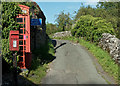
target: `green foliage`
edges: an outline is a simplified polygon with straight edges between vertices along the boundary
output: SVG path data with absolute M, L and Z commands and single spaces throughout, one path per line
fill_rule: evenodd
M 52 42 L 47 40 L 47 44 L 46 42 L 45 46 L 43 46 L 39 49 L 33 51 L 34 57 L 33 59 L 32 57 L 32 63 L 31 67 L 30 72 L 28 75 L 28 77 L 26 77 L 26 78 L 36 84 L 40 84 L 41 83 L 41 79 L 46 75 L 46 72 L 48 68 L 48 64 L 46 64 L 50 62 L 54 59 L 55 53 L 54 48 L 52 43 L 50 43 Z M 31 77 L 34 76 L 36 77 Z
M 66 12 L 65 14 L 63 10 L 57 17 L 55 21 L 57 22 L 57 24 L 47 23 L 46 28 L 46 32 L 48 35 L 58 32 L 69 30 L 72 28 L 72 22 L 73 22 L 71 18 L 70 19 L 70 15 L 68 12 L 66 15 Z
M 55 20 L 57 23 L 59 29 L 61 30 L 62 28 L 62 31 L 69 30 L 71 29 L 72 23 L 72 19 L 70 17 L 70 13 L 66 13 L 68 14 L 64 13 L 64 11 L 62 11 L 57 17 L 57 19 Z
M 95 16 L 96 15 L 95 12 L 95 8 L 92 8 L 92 7 L 88 5 L 89 6 L 85 7 L 82 5 L 78 11 L 76 15 L 74 20 L 77 21 L 81 16 L 86 15 L 90 15 Z
M 114 34 L 114 30 L 111 23 L 106 21 L 106 20 L 99 17 L 94 17 L 90 15 L 84 15 L 86 16 L 81 16 L 80 18 L 76 23 L 74 27 L 71 32 L 72 32 L 72 35 L 78 37 L 85 37 L 88 41 L 97 42 L 98 42 L 101 37 L 102 33 L 109 33 Z
M 45 78 L 46 72 L 47 68 L 48 70 L 48 65 L 46 64 L 42 65 L 44 66 L 40 65 L 39 66 L 36 70 L 31 70 L 28 76 L 29 77 L 25 77 L 29 80 L 33 82 L 31 83 L 37 84 L 41 84 L 41 80 L 42 80 L 44 76 Z M 32 85 L 28 85 L 27 83 L 27 86 L 34 86 Z
M 100 2 L 95 6 L 98 8 L 93 8 L 88 5 L 87 7 L 82 6 L 82 8 L 81 6 L 77 13 L 74 20 L 77 21 L 81 16 L 86 15 L 90 15 L 94 17 L 100 17 L 104 19 L 106 19 L 107 22 L 111 22 L 111 24 L 112 24 L 115 31 L 117 37 L 120 38 L 120 24 L 119 23 L 120 19 L 118 11 L 119 13 L 118 9 L 119 11 L 119 6 L 120 2 Z
M 31 69 L 34 70 L 38 67 L 37 66 L 41 65 L 39 64 L 43 65 L 41 64 L 46 64 L 50 62 L 54 59 L 55 54 L 54 53 L 55 51 L 54 50 L 53 43 L 52 45 L 51 41 L 47 40 L 46 44 L 43 46 L 42 46 L 38 49 L 33 50 L 32 52 L 35 56 L 32 61 Z
M 2 52 L 3 58 L 4 58 L 6 62 L 11 63 L 12 61 L 12 53 L 9 49 L 9 39 L 2 39 Z
M 2 2 L 2 55 L 6 62 L 11 63 L 12 61 L 13 51 L 12 53 L 9 49 L 9 31 L 12 30 L 19 30 L 17 29 L 21 26 L 18 24 L 17 24 L 16 20 L 16 16 L 20 13 L 21 13 L 21 9 L 19 8 L 17 4 L 19 3 L 11 2 Z
M 1 44 L 2 46 L 1 34 L 1 27 L 2 29 L 1 21 L 2 17 L 1 16 L 1 11 L 2 5 L 0 1 L 0 51 L 2 47 Z
M 119 12 L 119 8 L 120 2 L 119 1 L 117 2 L 99 2 L 97 6 L 98 9 L 104 9 L 106 11 L 106 15 L 105 19 L 113 24 L 114 30 L 115 28 L 116 35 L 119 39 L 120 37 L 120 25 L 119 20 L 120 22 Z
M 12 30 L 17 30 L 20 26 L 21 25 L 17 24 L 18 23 L 14 21 L 16 21 L 16 17 L 20 12 L 21 14 L 21 10 L 17 5 L 17 3 L 11 2 L 2 2 L 2 38 L 4 39 L 8 39 L 9 35 L 9 31 Z
M 51 23 L 47 23 L 46 26 L 46 32 L 48 35 L 58 32 L 63 30 L 58 29 L 57 26 L 57 25 Z

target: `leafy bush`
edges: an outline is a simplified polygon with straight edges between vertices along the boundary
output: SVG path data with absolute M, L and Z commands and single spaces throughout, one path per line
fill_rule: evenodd
M 90 15 L 84 15 L 86 16 L 81 16 L 80 18 L 76 23 L 74 27 L 71 32 L 72 32 L 72 35 L 78 37 L 85 37 L 86 39 L 86 40 L 94 42 L 98 42 L 101 37 L 102 33 L 108 33 L 115 34 L 113 27 L 111 23 L 106 21 L 106 20 L 99 17 L 94 17 Z
M 12 56 L 12 53 L 9 49 L 9 40 L 7 39 L 2 39 L 2 52 L 3 58 L 4 58 L 6 62 L 10 63 L 10 60 Z
M 20 12 L 21 14 L 21 9 L 19 8 L 18 3 L 12 2 L 2 2 L 2 42 L 1 40 L 2 44 L 1 42 L 2 46 L 2 55 L 5 60 L 7 63 L 11 63 L 12 62 L 13 52 L 12 53 L 9 49 L 9 31 L 12 30 L 18 30 L 20 26 L 16 21 L 16 17 Z
M 16 22 L 14 21 L 16 21 L 16 17 L 20 12 L 21 14 L 21 9 L 20 9 L 18 5 L 17 7 L 17 3 L 11 2 L 2 2 L 2 38 L 4 39 L 8 39 L 9 37 L 9 31 L 11 30 L 15 30 L 19 28 L 21 26 Z

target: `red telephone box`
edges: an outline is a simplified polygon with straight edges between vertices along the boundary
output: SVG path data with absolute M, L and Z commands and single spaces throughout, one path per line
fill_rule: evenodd
M 29 11 L 29 7 L 24 5 L 19 5 L 19 6 L 21 9 L 23 13 L 24 14 L 19 14 L 16 19 L 16 20 L 20 25 L 21 23 L 21 27 L 19 29 L 19 50 L 20 48 L 19 53 L 20 53 L 18 65 L 21 69 L 25 69 L 30 67 L 32 58 L 32 54 L 30 50 L 30 18 Z
M 15 31 L 11 30 L 9 36 L 9 47 L 10 51 L 19 51 L 19 31 Z

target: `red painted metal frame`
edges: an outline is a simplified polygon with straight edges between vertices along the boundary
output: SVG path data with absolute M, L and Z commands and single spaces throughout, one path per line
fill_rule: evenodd
M 18 58 L 23 60 L 18 62 L 18 66 L 22 69 L 26 69 L 27 67 L 31 67 L 26 65 L 31 64 L 31 60 L 32 56 L 31 58 L 30 44 L 30 18 L 29 11 L 29 7 L 28 7 L 24 5 L 19 5 L 22 10 L 26 10 L 27 13 L 23 14 L 19 14 L 17 17 L 18 18 L 22 18 L 23 22 L 18 22 L 19 24 L 23 24 L 23 27 L 19 29 L 22 30 L 23 33 L 18 34 L 24 38 L 18 40 L 24 44 L 18 46 L 23 48 L 22 49 L 20 48 L 22 50 L 18 51 L 23 54 Z M 26 54 L 27 52 L 27 56 Z
M 25 26 L 26 33 L 25 31 L 26 37 L 26 45 L 27 43 L 26 48 L 26 52 L 30 52 L 30 18 L 29 11 L 29 7 L 28 7 L 24 5 L 19 5 L 22 10 L 26 10 L 27 12 L 28 13 L 21 15 L 24 16 L 25 16 L 25 21 L 26 19 L 25 24 L 26 28 Z
M 27 43 L 26 48 L 26 52 L 30 52 L 31 48 L 30 50 L 30 16 L 28 16 L 30 15 L 26 16 L 26 25 L 25 23 L 26 27 L 26 33 L 25 31 L 26 35 L 26 45 Z
M 25 33 L 24 35 L 25 28 L 23 27 L 18 29 L 23 30 L 21 31 L 23 32 L 18 34 L 24 38 L 20 39 L 19 38 L 19 42 L 23 42 L 21 43 L 23 44 L 18 46 L 23 48 L 21 49 L 20 47 L 20 52 L 23 54 L 19 56 L 19 61 L 21 59 L 23 60 L 18 62 L 18 66 L 22 69 L 26 69 L 25 64 L 25 49 L 24 49 L 26 46 L 24 42 L 25 41 L 24 37 Z M 18 15 L 17 18 L 22 18 L 23 22 L 19 23 L 18 21 L 18 23 L 23 25 L 24 27 L 24 19 L 25 17 L 21 15 Z

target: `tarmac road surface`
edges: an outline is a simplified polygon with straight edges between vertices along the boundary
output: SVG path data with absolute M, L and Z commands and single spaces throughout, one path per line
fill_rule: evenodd
M 56 41 L 56 48 L 55 46 L 56 52 L 56 59 L 50 64 L 50 68 L 48 73 L 47 73 L 46 77 L 43 78 L 41 83 L 44 84 L 107 84 L 107 83 L 97 71 L 95 65 L 94 65 L 92 60 L 90 56 L 86 51 L 86 50 L 82 48 L 79 44 L 75 44 L 69 41 L 65 40 L 53 40 Z

